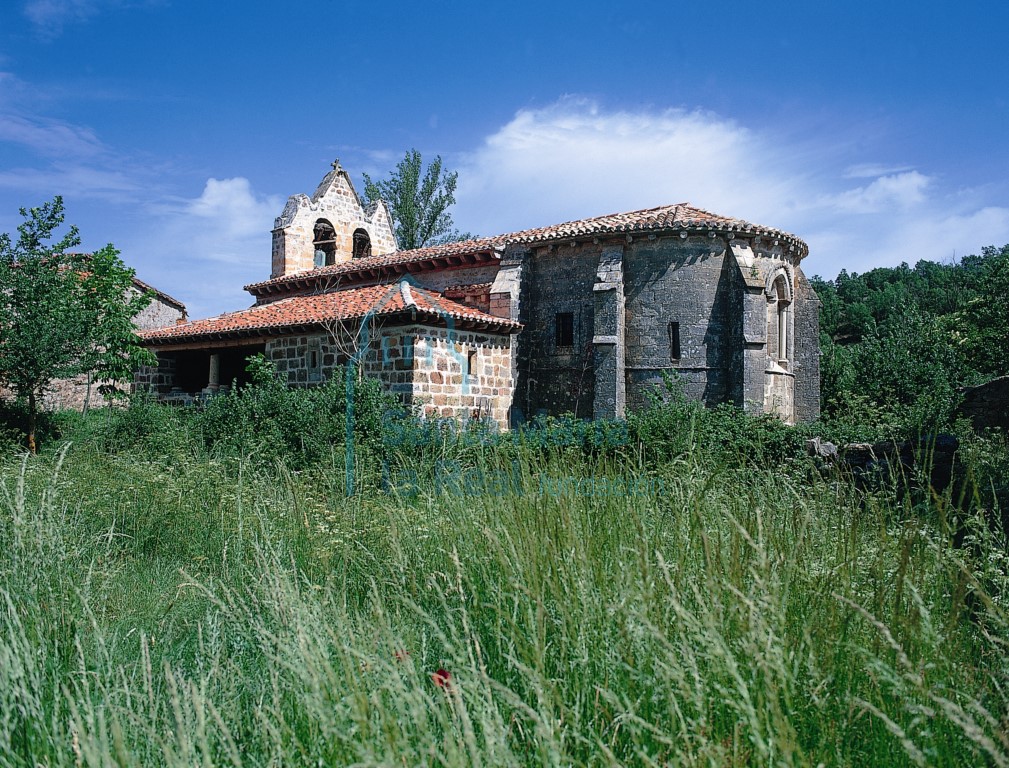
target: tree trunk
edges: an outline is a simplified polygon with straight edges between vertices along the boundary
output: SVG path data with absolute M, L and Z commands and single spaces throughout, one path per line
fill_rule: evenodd
M 33 455 L 37 454 L 36 437 L 37 411 L 37 406 L 36 397 L 34 392 L 30 392 L 28 398 L 29 411 L 28 416 L 28 450 Z

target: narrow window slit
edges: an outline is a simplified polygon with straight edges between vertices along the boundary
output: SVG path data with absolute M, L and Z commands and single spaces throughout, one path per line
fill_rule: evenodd
M 668 328 L 670 359 L 673 362 L 679 362 L 681 358 L 680 327 L 679 322 L 670 322 Z
M 555 329 L 555 346 L 559 348 L 562 347 L 570 347 L 574 346 L 573 312 L 557 313 L 555 319 L 556 324 Z

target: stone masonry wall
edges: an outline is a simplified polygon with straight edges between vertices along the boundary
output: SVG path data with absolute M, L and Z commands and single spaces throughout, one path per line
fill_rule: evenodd
M 779 369 L 775 370 L 770 369 L 765 372 L 764 406 L 763 411 L 777 416 L 787 423 L 794 423 L 794 384 L 795 378 L 793 373 Z
M 962 389 L 963 401 L 956 411 L 957 415 L 970 419 L 975 429 L 981 431 L 985 429 L 996 428 L 1009 432 L 1009 376 L 1002 376 L 977 386 Z
M 473 284 L 489 284 L 493 282 L 499 268 L 497 263 L 465 266 L 420 272 L 403 277 L 398 277 L 397 280 L 408 279 L 410 283 L 424 289 L 441 292 L 450 287 Z M 288 298 L 292 296 L 316 294 L 320 290 L 319 286 L 313 285 L 305 288 L 285 290 L 282 294 L 262 296 L 258 303 L 267 303 Z M 392 282 L 385 276 L 374 280 L 355 279 L 351 287 L 364 287 L 377 284 L 386 284 Z M 334 278 L 331 285 L 324 286 L 326 290 L 337 290 L 343 287 L 338 278 Z
M 156 296 L 149 305 L 135 316 L 133 320 L 135 327 L 139 330 L 150 330 L 173 325 L 184 317 L 183 312 L 177 307 L 162 300 Z
M 380 327 L 362 355 L 364 375 L 380 379 L 386 391 L 398 395 L 405 404 L 417 406 L 426 416 L 464 419 L 488 417 L 507 429 L 512 396 L 511 339 L 509 335 L 445 329 L 421 325 Z M 347 361 L 349 349 L 336 346 L 327 333 L 273 339 L 267 344 L 266 354 L 291 386 L 311 386 L 320 384 L 332 375 L 334 367 Z M 311 366 L 311 354 L 315 350 L 319 365 Z M 472 352 L 473 372 L 465 375 Z
M 711 404 L 727 400 L 731 367 L 730 326 L 730 300 L 733 290 L 738 290 L 733 279 L 734 264 L 726 258 L 726 244 L 724 239 L 693 235 L 685 239 L 675 236 L 636 239 L 631 245 L 625 263 L 627 329 L 626 334 L 627 351 L 626 364 L 628 383 L 627 396 L 629 409 L 641 409 L 648 404 L 647 390 L 663 385 L 663 374 L 674 374 L 680 381 L 687 396 Z M 680 358 L 672 359 L 670 323 L 678 323 Z
M 266 343 L 265 357 L 272 361 L 281 377 L 286 379 L 289 386 L 298 387 L 312 386 L 320 384 L 332 374 L 333 368 L 345 362 L 354 351 L 348 347 L 338 347 L 333 341 L 329 334 L 308 334 L 272 339 Z M 312 365 L 312 352 L 315 353 L 315 366 Z
M 568 243 L 534 249 L 526 259 L 522 279 L 524 297 L 520 319 L 525 325 L 518 342 L 526 347 L 520 355 L 515 405 L 527 420 L 539 413 L 556 414 L 570 412 L 585 418 L 593 417 L 594 389 L 593 346 L 595 299 L 594 288 L 598 263 L 604 244 L 588 242 L 572 246 Z M 571 313 L 573 322 L 573 344 L 559 347 L 555 333 L 558 313 Z
M 174 355 L 162 353 L 156 353 L 158 362 L 156 366 L 145 366 L 139 369 L 134 378 L 134 385 L 137 390 L 162 394 L 168 393 L 175 384 L 176 362 Z
M 593 412 L 594 418 L 620 419 L 625 417 L 626 397 L 626 326 L 624 271 L 624 248 L 621 244 L 602 249 L 597 267 L 594 290 L 594 325 L 592 342 L 593 352 L 594 389 Z
M 398 336 L 404 357 L 411 351 L 413 361 L 412 400 L 427 416 L 463 419 L 492 419 L 503 429 L 508 429 L 512 400 L 511 339 L 509 335 L 416 326 L 405 330 Z M 376 354 L 375 364 L 382 365 Z
M 788 421 L 812 419 L 818 414 L 818 301 L 801 272 L 777 240 L 766 238 L 740 244 L 739 257 L 720 234 L 671 235 L 622 237 L 536 248 L 525 258 L 522 275 L 523 299 L 518 319 L 526 325 L 518 339 L 516 406 L 526 419 L 540 413 L 574 412 L 581 417 L 593 417 L 593 401 L 619 403 L 619 390 L 610 379 L 619 362 L 618 347 L 604 354 L 597 342 L 607 345 L 620 336 L 620 328 L 608 314 L 596 316 L 609 303 L 592 293 L 604 251 L 622 249 L 624 305 L 623 357 L 627 409 L 647 407 L 649 390 L 662 387 L 664 374 L 678 378 L 687 396 L 711 404 L 732 401 L 755 412 L 774 411 Z M 768 325 L 774 310 L 767 297 L 766 279 L 785 266 L 794 279 L 792 302 L 788 310 L 789 357 L 786 370 L 772 361 Z M 559 350 L 556 343 L 557 314 L 573 314 L 574 344 Z M 518 302 L 515 293 L 498 295 L 491 291 L 491 312 L 503 315 Z M 671 323 L 678 324 L 679 358 L 673 348 Z M 594 395 L 601 376 L 607 391 Z
M 499 269 L 499 264 L 494 263 L 472 266 L 460 267 L 420 272 L 411 276 L 419 287 L 434 291 L 441 292 L 450 287 L 469 284 L 483 284 L 492 283 Z
M 817 420 L 820 414 L 820 358 L 819 335 L 819 314 L 820 302 L 814 290 L 800 268 L 796 267 L 795 272 L 793 312 L 794 344 L 792 369 L 795 374 L 794 407 L 795 419 L 800 422 Z

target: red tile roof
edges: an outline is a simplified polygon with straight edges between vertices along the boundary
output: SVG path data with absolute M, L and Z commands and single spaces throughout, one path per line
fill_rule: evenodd
M 454 259 L 457 263 L 495 260 L 500 257 L 495 251 L 503 249 L 506 243 L 498 238 L 483 238 L 363 258 L 274 278 L 245 286 L 245 290 L 257 296 L 273 292 L 277 289 L 287 289 L 300 283 L 316 285 L 323 284 L 335 288 L 344 279 L 352 279 L 363 275 L 372 276 L 389 272 L 390 268 L 403 267 L 421 262 L 442 259 L 447 265 Z M 401 268 L 398 272 L 408 271 Z
M 293 283 L 352 276 L 362 273 L 385 271 L 392 267 L 431 260 L 500 252 L 509 244 L 531 244 L 611 234 L 629 234 L 662 231 L 694 231 L 734 233 L 775 237 L 784 240 L 798 251 L 799 259 L 806 255 L 808 248 L 802 240 L 786 232 L 734 218 L 721 216 L 685 203 L 635 211 L 612 214 L 517 232 L 370 257 L 279 277 L 245 286 L 246 290 L 258 296 Z
M 144 332 L 139 334 L 146 345 L 162 345 L 204 341 L 215 339 L 278 334 L 323 326 L 327 323 L 359 319 L 369 315 L 384 317 L 403 315 L 417 316 L 417 321 L 432 320 L 444 322 L 447 318 L 463 325 L 479 325 L 511 333 L 521 329 L 521 323 L 487 314 L 401 280 L 396 283 L 291 297 L 210 318 Z

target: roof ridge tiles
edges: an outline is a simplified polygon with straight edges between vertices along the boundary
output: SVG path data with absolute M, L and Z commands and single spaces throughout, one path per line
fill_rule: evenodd
M 416 302 L 410 291 L 410 285 L 408 280 L 403 279 L 399 282 L 399 286 L 403 302 L 406 306 L 415 307 L 417 306 Z

